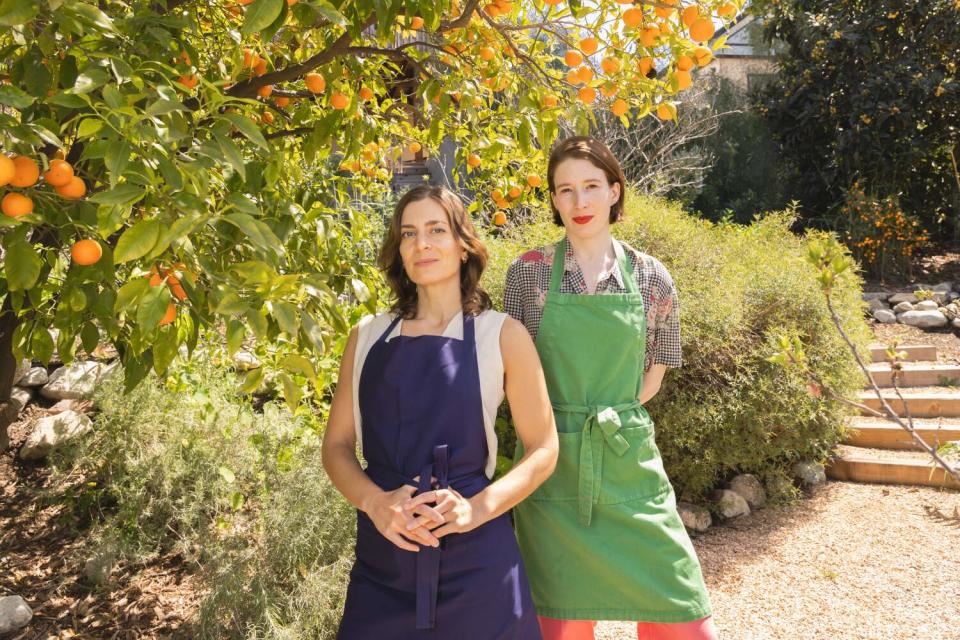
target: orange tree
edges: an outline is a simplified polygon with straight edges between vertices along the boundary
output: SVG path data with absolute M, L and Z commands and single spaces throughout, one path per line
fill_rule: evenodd
M 203 328 L 220 330 L 232 355 L 250 337 L 269 349 L 266 366 L 249 373 L 241 388 L 254 389 L 269 369 L 277 374 L 290 404 L 327 383 L 333 357 L 359 301 L 373 309 L 377 288 L 367 221 L 375 210 L 365 203 L 384 198 L 393 164 L 404 150 L 436 152 L 444 139 L 455 142 L 458 172 L 481 197 L 470 205 L 478 219 L 506 223 L 505 211 L 541 187 L 544 156 L 564 120 L 584 130 L 595 109 L 610 109 L 626 122 L 649 115 L 672 120 L 695 68 L 708 63 L 714 26 L 738 13 L 739 5 L 723 0 L 620 3 L 611 1 L 345 0 L 0 0 L 0 172 L 2 272 L 0 276 L 0 399 L 8 399 L 16 357 L 72 360 L 78 341 L 87 352 L 107 340 L 121 353 L 126 386 L 131 389 L 152 370 L 162 374 L 183 345 L 192 351 Z

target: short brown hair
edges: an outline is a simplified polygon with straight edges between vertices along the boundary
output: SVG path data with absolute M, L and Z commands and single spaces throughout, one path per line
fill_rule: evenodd
M 607 146 L 602 142 L 590 136 L 575 136 L 564 139 L 556 144 L 549 158 L 547 172 L 549 192 L 555 194 L 554 174 L 558 165 L 565 160 L 574 158 L 586 160 L 604 172 L 610 186 L 616 183 L 620 185 L 620 195 L 618 201 L 611 206 L 609 222 L 614 223 L 623 218 L 626 189 L 626 179 L 621 166 L 619 162 Z M 553 214 L 553 222 L 560 227 L 563 223 L 561 217 L 551 198 L 550 204 Z
M 465 315 L 477 315 L 483 311 L 492 308 L 491 298 L 479 283 L 488 258 L 487 250 L 478 237 L 461 199 L 450 190 L 440 186 L 421 185 L 409 189 L 400 199 L 396 206 L 377 261 L 396 299 L 390 309 L 405 319 L 415 318 L 418 302 L 417 285 L 409 278 L 404 268 L 400 254 L 402 214 L 409 203 L 431 198 L 444 209 L 454 234 L 468 255 L 460 270 L 460 287 L 462 299 L 462 308 Z

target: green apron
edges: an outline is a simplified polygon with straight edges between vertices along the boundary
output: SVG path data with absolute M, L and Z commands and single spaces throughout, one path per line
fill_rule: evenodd
M 675 498 L 654 439 L 654 424 L 638 399 L 644 375 L 646 322 L 643 300 L 622 247 L 613 241 L 627 293 L 590 295 L 560 293 L 567 238 L 563 238 L 554 255 L 550 287 L 536 341 L 556 419 L 560 450 L 555 473 L 515 509 L 516 530 L 538 615 L 557 619 L 687 622 L 710 616 L 710 606 L 698 559 L 676 509 Z M 517 459 L 524 454 L 518 443 Z

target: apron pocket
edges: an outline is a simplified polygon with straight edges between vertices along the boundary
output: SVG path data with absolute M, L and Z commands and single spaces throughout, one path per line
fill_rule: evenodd
M 662 494 L 672 488 L 665 472 L 660 454 L 655 442 L 653 423 L 638 416 L 632 416 L 626 424 L 648 423 L 643 426 L 621 428 L 619 432 L 626 440 L 631 447 L 621 456 L 617 456 L 610 448 L 605 448 L 603 457 L 602 482 L 598 504 L 615 504 L 637 499 L 654 497 Z

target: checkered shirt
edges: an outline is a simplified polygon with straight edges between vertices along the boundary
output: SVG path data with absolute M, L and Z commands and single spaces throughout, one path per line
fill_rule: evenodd
M 621 242 L 630 263 L 644 302 L 647 317 L 645 370 L 654 364 L 662 364 L 668 367 L 680 367 L 682 363 L 679 314 L 679 299 L 670 274 L 660 261 Z M 551 278 L 551 272 L 556 245 L 549 245 L 525 253 L 515 260 L 508 269 L 504 295 L 504 311 L 524 324 L 532 337 L 536 339 Z M 560 293 L 586 294 L 586 283 L 581 269 L 568 242 Z M 618 260 L 611 270 L 600 274 L 596 294 L 626 293 Z

